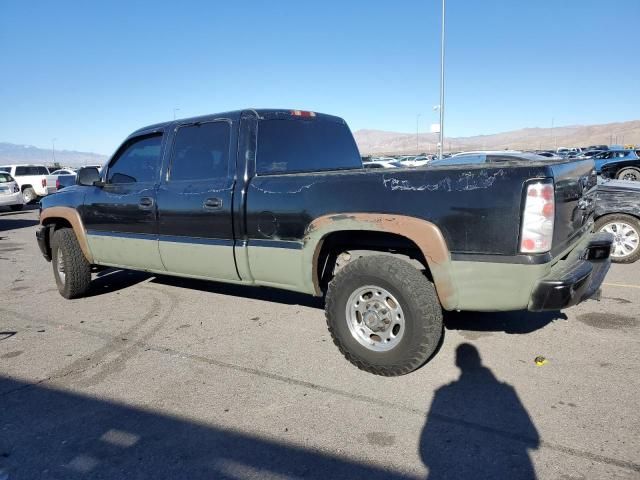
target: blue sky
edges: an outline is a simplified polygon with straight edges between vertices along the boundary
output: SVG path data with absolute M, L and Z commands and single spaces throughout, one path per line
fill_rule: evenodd
M 438 103 L 439 71 L 440 0 L 243 1 L 99 2 L 0 0 L 0 140 L 49 148 L 54 137 L 58 148 L 111 153 L 128 133 L 140 126 L 173 118 L 174 107 L 182 117 L 248 107 L 292 107 L 342 115 L 354 130 L 365 128 L 414 132 L 418 112 L 422 131 L 437 119 L 432 107 Z M 640 0 L 485 0 L 481 1 L 447 0 L 447 80 L 445 130 L 448 137 L 486 134 L 532 126 L 564 125 L 614 122 L 640 118 L 640 61 L 639 50 Z

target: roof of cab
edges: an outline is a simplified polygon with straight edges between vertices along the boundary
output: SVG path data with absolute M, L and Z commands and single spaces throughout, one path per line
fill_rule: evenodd
M 144 132 L 151 132 L 164 130 L 168 126 L 208 121 L 218 119 L 226 118 L 234 121 L 239 120 L 243 113 L 252 113 L 260 119 L 269 118 L 277 118 L 294 117 L 293 112 L 307 112 L 299 109 L 257 109 L 250 108 L 246 109 L 210 114 L 187 118 L 183 118 L 157 123 L 140 128 L 133 132 L 129 137 L 135 136 Z M 331 115 L 313 112 L 314 117 L 337 121 L 344 123 L 342 118 Z M 300 117 L 307 119 L 310 117 Z

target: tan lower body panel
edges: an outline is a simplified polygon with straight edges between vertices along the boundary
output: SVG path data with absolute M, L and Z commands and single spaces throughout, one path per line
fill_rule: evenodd
M 182 274 L 215 280 L 239 280 L 236 270 L 232 245 L 215 245 L 191 243 L 171 242 L 159 240 L 159 249 L 162 262 L 167 271 L 178 275 Z
M 506 311 L 527 309 L 532 293 L 538 281 L 547 275 L 551 269 L 551 264 L 533 265 L 462 261 L 451 261 L 452 276 L 458 291 L 458 301 L 457 309 L 472 311 Z
M 161 260 L 157 240 L 151 239 L 130 238 L 118 236 L 87 234 L 87 240 L 90 249 L 93 255 L 94 263 L 99 264 L 105 264 L 123 266 L 127 268 L 145 270 L 165 270 Z
M 305 293 L 314 294 L 313 285 L 309 285 L 309 279 L 305 278 L 303 270 L 303 251 L 299 249 L 248 246 L 248 255 L 251 274 L 256 284 L 281 288 L 297 291 Z

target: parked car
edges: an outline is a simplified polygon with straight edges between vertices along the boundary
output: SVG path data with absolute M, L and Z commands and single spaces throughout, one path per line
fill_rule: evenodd
M 76 175 L 76 173 L 74 170 L 66 169 L 59 169 L 52 172 L 50 173 L 53 175 Z
M 24 204 L 23 196 L 21 192 L 18 184 L 15 180 L 9 173 L 0 170 L 0 206 L 7 206 L 11 208 L 11 210 L 17 211 L 22 209 Z
M 592 157 L 594 161 L 597 174 L 601 174 L 604 166 L 614 162 L 618 163 L 626 160 L 634 161 L 638 161 L 638 155 L 632 150 L 626 150 L 610 149 Z M 609 178 L 618 178 L 615 174 L 620 169 L 616 168 L 607 168 Z M 615 172 L 613 176 L 611 176 L 611 171 Z
M 382 168 L 386 169 L 391 168 L 397 168 L 397 162 L 393 161 L 369 161 L 363 163 L 363 167 L 367 169 L 375 169 Z
M 612 261 L 622 263 L 631 263 L 637 261 L 640 255 L 640 182 L 632 182 L 621 180 L 612 180 L 598 185 L 595 214 L 596 221 L 595 226 L 596 231 L 607 232 L 614 235 L 613 249 L 611 255 Z
M 28 204 L 38 199 L 56 191 L 56 175 L 50 175 L 46 166 L 42 165 L 33 165 L 20 164 L 16 165 L 10 165 L 0 166 L 0 171 L 6 171 L 13 177 L 18 184 L 22 193 L 24 199 L 24 203 Z
M 634 151 L 630 151 L 633 152 L 625 156 L 625 158 L 610 162 L 604 165 L 601 170 L 601 175 L 603 179 L 615 179 L 633 181 L 640 181 L 640 158 Z
M 594 178 L 592 161 L 553 161 L 523 154 L 486 156 L 484 163 L 404 169 L 364 169 L 355 141 L 346 123 L 338 117 L 294 110 L 246 110 L 167 122 L 143 128 L 129 136 L 102 170 L 80 169 L 78 183 L 42 200 L 37 242 L 45 258 L 52 263 L 55 283 L 64 298 L 80 297 L 89 289 L 92 265 L 111 266 L 185 277 L 291 290 L 325 298 L 327 321 L 334 342 L 349 361 L 367 372 L 389 376 L 406 374 L 424 364 L 436 350 L 443 333 L 442 310 L 501 311 L 527 309 L 532 311 L 557 310 L 582 302 L 598 290 L 609 267 L 612 235 L 592 233 Z

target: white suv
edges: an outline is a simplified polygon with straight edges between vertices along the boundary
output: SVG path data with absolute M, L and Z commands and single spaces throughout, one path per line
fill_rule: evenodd
M 22 193 L 18 184 L 10 174 L 0 170 L 0 206 L 7 206 L 11 208 L 11 210 L 17 211 L 23 209 L 24 201 Z

